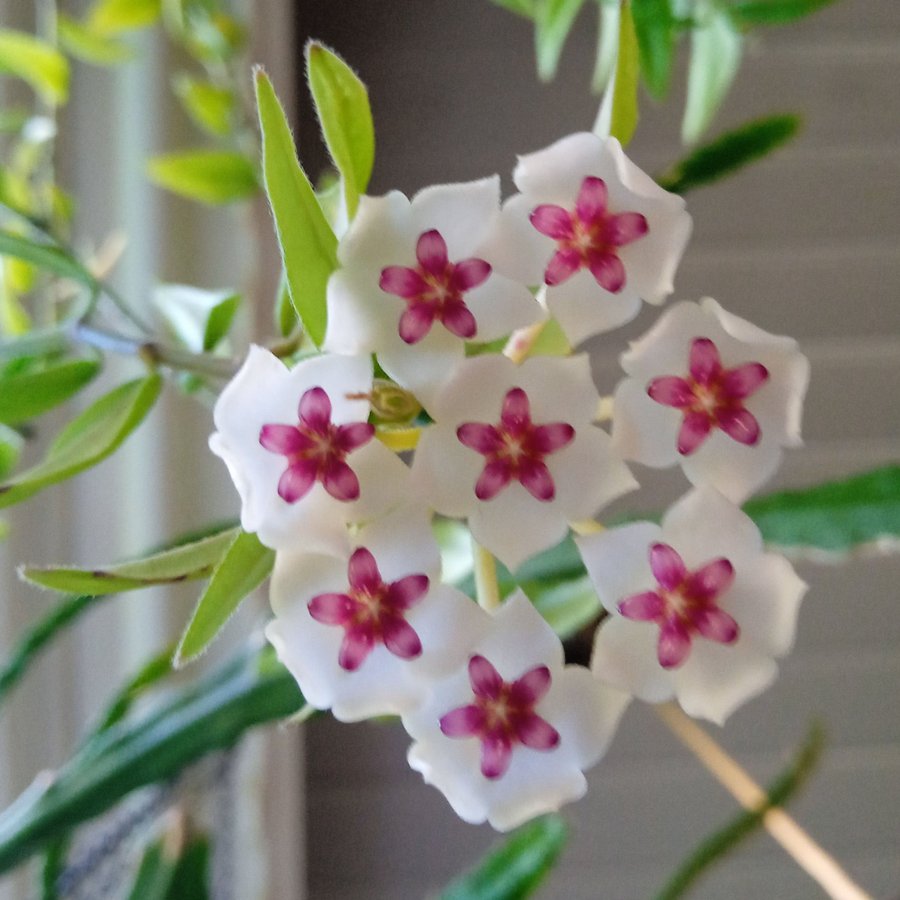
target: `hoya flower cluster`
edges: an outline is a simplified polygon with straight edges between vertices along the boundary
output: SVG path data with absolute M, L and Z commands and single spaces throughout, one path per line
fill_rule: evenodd
M 664 191 L 625 157 L 617 141 L 579 133 L 521 159 L 513 177 L 520 192 L 500 205 L 499 178 L 427 188 L 414 196 L 364 197 L 338 248 L 339 265 L 327 288 L 328 327 L 321 353 L 288 366 L 257 346 L 216 405 L 212 450 L 225 460 L 242 499 L 242 526 L 276 551 L 268 636 L 311 704 L 347 721 L 398 714 L 413 741 L 408 762 L 443 793 L 461 818 L 507 829 L 585 793 L 584 770 L 600 759 L 631 696 L 655 703 L 675 697 L 689 713 L 718 721 L 769 683 L 790 645 L 803 585 L 783 558 L 764 552 L 759 532 L 736 505 L 772 474 L 784 446 L 796 445 L 808 366 L 792 340 L 767 334 L 708 301 L 675 304 L 621 359 L 627 377 L 615 389 L 611 435 L 597 423 L 601 401 L 585 352 L 541 355 L 539 334 L 553 318 L 572 348 L 637 316 L 641 301 L 663 303 L 692 227 L 682 199 Z M 568 537 L 572 524 L 594 519 L 608 503 L 639 486 L 628 464 L 681 465 L 694 488 L 655 524 L 638 523 L 576 539 L 607 615 L 597 632 L 592 669 L 565 664 L 561 642 L 522 591 L 482 607 L 441 579 L 440 552 L 430 526 L 436 514 L 466 521 L 483 561 L 491 553 L 511 571 Z M 409 399 L 407 421 L 391 421 L 380 400 L 388 389 Z M 403 457 L 392 449 L 399 426 L 413 451 Z

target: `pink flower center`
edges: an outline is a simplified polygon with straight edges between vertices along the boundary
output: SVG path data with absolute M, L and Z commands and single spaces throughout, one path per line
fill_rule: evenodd
M 626 273 L 617 249 L 633 242 L 648 233 L 648 222 L 642 214 L 635 212 L 611 213 L 608 207 L 608 193 L 604 180 L 590 175 L 583 180 L 573 211 L 554 205 L 546 204 L 537 206 L 530 215 L 531 224 L 541 233 L 556 240 L 558 248 L 545 269 L 544 281 L 549 287 L 561 284 L 582 268 L 588 269 L 602 288 L 612 293 L 620 292 L 626 283 Z
M 383 643 L 389 652 L 401 659 L 408 660 L 418 657 L 422 651 L 422 644 L 415 630 L 405 620 L 406 611 L 421 601 L 429 588 L 429 578 L 423 574 L 411 574 L 389 584 L 383 581 L 374 557 L 368 549 L 360 546 L 351 556 L 348 566 L 348 593 L 326 593 L 315 596 L 308 602 L 308 610 L 313 618 L 323 624 L 343 627 L 345 634 L 339 653 L 339 665 L 347 671 L 356 671 L 378 643 Z
M 715 428 L 719 428 L 737 442 L 750 446 L 757 444 L 761 437 L 761 429 L 755 416 L 744 407 L 743 401 L 755 393 L 769 378 L 768 370 L 760 363 L 752 361 L 727 370 L 722 366 L 718 350 L 714 342 L 707 338 L 697 338 L 692 341 L 689 360 L 689 373 L 688 377 L 666 376 L 653 379 L 647 389 L 648 395 L 658 403 L 681 410 L 684 414 L 677 445 L 679 454 L 689 455 L 696 451 Z
M 477 737 L 481 743 L 481 772 L 487 779 L 498 779 L 508 770 L 514 747 L 520 744 L 535 750 L 548 751 L 558 746 L 560 738 L 559 732 L 533 710 L 548 691 L 552 681 L 549 667 L 537 665 L 512 682 L 505 682 L 492 664 L 484 656 L 472 655 L 467 666 L 474 702 L 449 711 L 439 721 L 441 730 L 447 737 L 458 738 Z
M 329 495 L 340 501 L 355 501 L 360 495 L 360 485 L 356 474 L 344 460 L 347 455 L 367 443 L 374 436 L 374 428 L 371 424 L 363 422 L 335 426 L 331 421 L 332 408 L 330 400 L 324 389 L 317 386 L 306 391 L 300 399 L 298 410 L 299 423 L 295 425 L 266 424 L 260 429 L 259 442 L 267 451 L 287 456 L 287 466 L 278 483 L 277 493 L 288 503 L 295 503 L 306 495 L 316 481 L 320 481 Z
M 695 633 L 721 644 L 733 644 L 739 636 L 739 626 L 731 616 L 720 609 L 716 600 L 732 585 L 735 570 L 729 560 L 719 557 L 690 573 L 677 551 L 667 544 L 657 543 L 651 546 L 649 554 L 651 570 L 658 583 L 658 589 L 626 597 L 618 605 L 619 612 L 627 618 L 639 621 L 652 621 L 660 626 L 657 654 L 660 665 L 668 669 L 680 666 L 688 658 Z
M 534 425 L 530 415 L 530 405 L 526 392 L 520 388 L 513 388 L 505 394 L 499 423 L 495 425 L 471 422 L 462 424 L 457 428 L 457 437 L 461 443 L 485 456 L 485 464 L 475 486 L 476 497 L 480 500 L 491 500 L 513 480 L 518 480 L 532 496 L 541 501 L 551 501 L 555 495 L 554 479 L 543 459 L 570 443 L 575 435 L 575 427 L 563 422 Z
M 407 303 L 407 308 L 401 316 L 398 327 L 400 337 L 408 344 L 417 343 L 427 335 L 436 320 L 441 322 L 448 331 L 462 339 L 473 339 L 477 331 L 476 319 L 465 303 L 464 293 L 482 284 L 490 275 L 492 268 L 486 261 L 473 257 L 456 263 L 449 262 L 446 243 L 438 230 L 432 229 L 419 235 L 416 248 L 417 266 L 413 268 L 401 266 L 388 266 L 382 270 L 379 285 L 383 291 L 398 296 Z

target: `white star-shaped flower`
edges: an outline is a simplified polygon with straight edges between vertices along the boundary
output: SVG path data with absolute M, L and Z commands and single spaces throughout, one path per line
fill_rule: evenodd
M 610 617 L 597 630 L 592 660 L 593 671 L 600 679 L 651 703 L 659 703 L 675 697 L 687 713 L 721 724 L 740 704 L 766 690 L 778 674 L 775 659 L 787 655 L 793 644 L 799 605 L 807 587 L 784 557 L 764 551 L 760 532 L 747 516 L 712 487 L 694 488 L 667 511 L 660 526 L 642 521 L 576 540 L 589 574 Z
M 609 744 L 629 696 L 600 684 L 583 666 L 565 666 L 562 643 L 521 591 L 509 599 L 493 616 L 486 616 L 481 636 L 457 671 L 435 684 L 425 705 L 403 716 L 403 724 L 414 740 L 408 755 L 409 765 L 445 795 L 456 813 L 471 824 L 486 821 L 501 832 L 583 796 L 587 787 L 583 772 L 599 760 Z
M 398 457 L 374 438 L 374 428 L 367 422 L 372 381 L 372 365 L 370 359 L 324 356 L 303 360 L 290 370 L 266 349 L 253 345 L 243 366 L 221 394 L 213 410 L 217 430 L 210 438 L 210 449 L 225 461 L 242 501 L 241 524 L 245 531 L 256 532 L 263 543 L 276 549 L 300 545 L 310 551 L 344 546 L 346 525 L 380 515 L 408 498 L 408 469 Z
M 454 517 L 466 517 L 474 538 L 511 569 L 517 568 L 525 559 L 559 542 L 566 535 L 569 522 L 590 518 L 603 505 L 637 486 L 626 466 L 611 453 L 609 436 L 592 423 L 599 402 L 586 354 L 567 358 L 535 357 L 518 366 L 502 356 L 486 355 L 463 362 L 434 400 L 431 412 L 435 422 L 424 429 L 413 463 L 413 478 L 418 494 L 439 512 Z
M 692 484 L 711 483 L 734 502 L 741 502 L 772 475 L 781 460 L 783 446 L 799 446 L 802 406 L 809 378 L 809 363 L 792 338 L 772 335 L 723 310 L 714 300 L 707 298 L 698 303 L 683 302 L 671 307 L 645 336 L 633 343 L 620 361 L 628 376 L 614 392 L 613 445 L 623 458 L 658 468 L 680 463 Z
M 486 245 L 504 247 L 499 210 L 499 180 L 496 176 L 469 183 L 432 186 L 421 191 L 410 200 L 396 190 L 382 197 L 362 197 L 357 214 L 338 248 L 340 267 L 330 278 L 327 291 L 328 324 L 324 347 L 331 352 L 351 354 L 376 353 L 381 366 L 395 381 L 415 394 L 426 407 L 434 390 L 464 355 L 466 341 L 490 342 L 537 321 L 545 314 L 528 289 L 495 271 Z
M 658 305 L 673 291 L 673 277 L 691 232 L 691 220 L 682 198 L 663 190 L 625 156 L 616 138 L 603 139 L 591 133 L 577 133 L 561 139 L 545 149 L 520 157 L 513 177 L 520 192 L 503 204 L 503 219 L 516 241 L 506 240 L 495 254 L 497 268 L 527 285 L 546 285 L 545 303 L 575 346 L 590 336 L 617 328 L 637 316 L 642 299 Z

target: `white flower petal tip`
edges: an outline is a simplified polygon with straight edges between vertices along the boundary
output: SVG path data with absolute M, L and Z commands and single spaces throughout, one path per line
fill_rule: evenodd
M 613 446 L 623 458 L 658 468 L 679 463 L 692 484 L 710 483 L 734 502 L 741 502 L 771 477 L 780 462 L 783 447 L 799 446 L 802 407 L 809 378 L 809 363 L 792 338 L 769 334 L 724 310 L 709 297 L 699 303 L 682 302 L 672 306 L 642 338 L 633 343 L 621 361 L 627 376 L 616 389 L 613 422 Z
M 764 551 L 760 533 L 748 516 L 710 486 L 694 488 L 669 509 L 660 524 L 635 523 L 576 540 L 591 579 L 611 616 L 597 629 L 591 667 L 597 678 L 648 702 L 659 703 L 674 697 L 688 714 L 722 724 L 735 709 L 767 688 L 777 676 L 776 659 L 787 654 L 793 644 L 799 606 L 807 587 L 784 558 Z
M 658 305 L 672 292 L 674 275 L 693 227 L 683 199 L 662 189 L 625 156 L 617 140 L 580 132 L 563 138 L 544 150 L 520 157 L 513 177 L 521 193 L 509 199 L 502 210 L 507 229 L 518 238 L 496 255 L 501 270 L 525 284 L 545 284 L 547 306 L 575 346 L 591 336 L 620 326 L 638 315 L 641 299 Z
M 337 556 L 279 552 L 272 577 L 271 600 L 275 618 L 267 627 L 266 635 L 297 682 L 308 704 L 320 709 L 329 709 L 341 721 L 356 721 L 380 715 L 400 715 L 420 705 L 432 681 L 459 668 L 483 627 L 484 613 L 469 598 L 439 581 L 440 556 L 425 512 L 397 512 L 359 530 L 353 547 Z
M 518 366 L 502 356 L 486 355 L 464 361 L 435 398 L 431 411 L 435 422 L 423 431 L 412 467 L 415 491 L 442 514 L 467 518 L 474 538 L 513 570 L 529 557 L 558 543 L 566 535 L 569 522 L 591 518 L 603 505 L 637 486 L 628 469 L 611 451 L 609 435 L 591 423 L 599 401 L 586 355 L 563 358 L 535 357 Z
M 346 525 L 379 515 L 408 500 L 408 469 L 400 459 L 374 438 L 374 430 L 367 421 L 372 380 L 372 364 L 368 358 L 321 356 L 304 360 L 290 370 L 268 351 L 253 345 L 243 366 L 223 391 L 214 408 L 215 433 L 210 438 L 210 449 L 225 461 L 242 501 L 241 522 L 245 531 L 256 532 L 262 542 L 276 549 L 300 545 L 312 552 L 340 548 L 346 543 Z
M 425 188 L 410 201 L 397 191 L 380 198 L 363 198 L 357 215 L 339 246 L 340 269 L 330 278 L 327 291 L 328 327 L 324 347 L 338 353 L 375 353 L 385 371 L 401 385 L 416 394 L 426 407 L 432 394 L 464 355 L 466 341 L 493 341 L 542 319 L 543 311 L 528 289 L 495 270 L 491 255 L 504 249 L 511 239 L 505 234 L 499 208 L 499 180 L 496 176 L 474 182 Z
M 558 638 L 520 591 L 486 621 L 481 638 L 474 644 L 463 665 L 455 673 L 434 684 L 432 692 L 421 708 L 403 716 L 403 724 L 414 741 L 407 756 L 411 767 L 444 794 L 456 813 L 470 823 L 488 822 L 502 832 L 581 797 L 587 789 L 583 772 L 599 760 L 610 742 L 629 699 L 626 694 L 600 684 L 585 667 L 564 666 L 562 647 Z

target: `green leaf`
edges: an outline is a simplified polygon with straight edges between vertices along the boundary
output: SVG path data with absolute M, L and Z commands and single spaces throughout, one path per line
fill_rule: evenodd
M 126 31 L 138 29 L 151 25 L 159 18 L 161 10 L 161 0 L 95 0 L 86 16 L 87 27 L 94 33 L 102 35 L 115 35 Z
M 39 586 L 63 592 L 103 594 L 134 590 L 161 584 L 175 583 L 209 577 L 235 540 L 238 529 L 229 529 L 223 532 L 133 561 L 102 566 L 87 570 L 73 568 L 25 566 L 20 568 L 21 577 Z
M 87 63 L 103 66 L 113 66 L 129 61 L 136 56 L 134 49 L 124 42 L 97 32 L 60 11 L 57 21 L 60 44 L 69 54 Z
M 293 305 L 284 270 L 282 270 L 276 297 L 274 315 L 275 323 L 279 333 L 283 338 L 291 335 L 298 329 L 299 321 L 296 310 Z
M 747 28 L 759 25 L 775 25 L 788 23 L 804 17 L 832 4 L 836 0 L 737 0 L 726 9 L 737 27 Z
M 258 644 L 224 666 L 170 695 L 134 718 L 125 720 L 100 734 L 54 773 L 54 778 L 27 790 L 0 815 L 0 872 L 6 872 L 62 834 L 109 809 L 131 790 L 174 777 L 187 764 L 210 752 L 232 746 L 247 729 L 264 722 L 282 719 L 296 713 L 304 702 L 293 677 L 278 662 L 270 646 L 259 649 Z
M 599 8 L 597 50 L 594 69 L 592 77 L 591 88 L 595 93 L 601 93 L 607 86 L 614 71 L 618 50 L 620 11 L 621 7 L 619 1 L 597 0 Z
M 640 68 L 646 85 L 652 96 L 659 100 L 664 99 L 668 92 L 670 82 L 675 42 L 675 22 L 671 11 L 670 0 L 632 0 L 630 5 L 639 53 Z
M 61 404 L 78 392 L 97 375 L 101 367 L 97 360 L 76 359 L 52 363 L 41 369 L 7 377 L 0 374 L 0 423 L 15 424 L 32 419 Z
M 71 477 L 96 464 L 111 454 L 143 420 L 158 398 L 163 382 L 159 374 L 145 378 L 132 381 L 120 386 L 97 401 L 64 428 L 51 446 L 44 461 L 18 475 L 15 479 L 0 486 L 0 508 L 18 503 L 50 485 Z
M 236 103 L 234 93 L 228 89 L 185 73 L 179 73 L 173 80 L 173 90 L 188 114 L 198 127 L 215 136 L 226 136 L 232 131 Z
M 637 39 L 630 5 L 624 5 L 621 11 L 619 22 L 619 44 L 615 70 L 611 86 L 613 91 L 609 134 L 618 139 L 624 147 L 628 144 L 636 129 L 639 117 L 637 93 L 640 69 Z
M 537 0 L 492 0 L 493 3 L 509 11 L 529 19 L 534 19 L 536 12 L 536 4 Z
M 54 245 L 32 241 L 7 231 L 0 230 L 0 256 L 9 256 L 27 261 L 40 268 L 62 277 L 70 278 L 96 290 L 97 282 L 93 275 L 73 257 Z
M 256 535 L 240 532 L 235 537 L 216 568 L 206 589 L 201 596 L 178 646 L 175 656 L 175 667 L 181 667 L 201 655 L 236 610 L 244 598 L 259 586 L 270 574 L 274 561 L 274 551 L 262 545 Z
M 269 79 L 260 68 L 255 73 L 256 95 L 263 140 L 263 173 L 265 185 L 274 216 L 280 249 L 292 301 L 307 334 L 316 346 L 320 346 L 324 337 L 327 319 L 326 287 L 329 276 L 337 267 L 337 240 L 320 207 L 311 184 L 299 163 L 287 120 Z
M 172 885 L 165 900 L 209 900 L 210 845 L 208 839 L 201 835 L 193 838 L 187 846 L 178 863 Z
M 767 155 L 793 138 L 797 133 L 801 124 L 800 116 L 789 114 L 781 114 L 755 120 L 723 134 L 707 144 L 700 147 L 687 157 L 676 163 L 663 175 L 656 179 L 661 186 L 670 191 L 680 193 L 711 183 Z
M 0 71 L 19 77 L 28 83 L 47 102 L 55 105 L 64 104 L 68 96 L 69 78 L 69 66 L 64 56 L 52 45 L 27 33 L 10 29 L 0 28 Z
M 799 791 L 814 769 L 819 759 L 824 741 L 824 733 L 818 724 L 814 724 L 789 767 L 779 775 L 766 792 L 766 801 L 761 808 L 741 813 L 729 823 L 706 839 L 682 864 L 656 898 L 656 900 L 674 900 L 684 896 L 700 875 L 710 866 L 735 848 L 741 841 L 750 836 L 762 826 L 765 813 L 772 808 L 782 806 Z
M 560 638 L 564 640 L 572 636 L 588 624 L 596 621 L 602 607 L 599 598 L 588 576 L 553 583 L 535 582 L 524 585 L 525 591 L 534 605 Z
M 804 489 L 786 491 L 748 501 L 743 508 L 758 525 L 766 542 L 784 548 L 821 550 L 840 553 L 849 552 L 861 545 L 874 545 L 882 541 L 895 544 L 900 535 L 900 465 L 891 465 L 865 473 Z
M 240 303 L 240 295 L 229 291 L 210 291 L 186 285 L 167 284 L 158 286 L 153 293 L 153 302 L 162 314 L 175 337 L 183 344 L 196 353 L 212 351 L 228 333 Z
M 16 431 L 0 423 L 0 478 L 5 477 L 8 472 L 12 471 L 17 464 L 24 444 L 24 438 Z M 2 396 L 0 396 L 0 402 L 2 402 Z
M 258 191 L 257 176 L 253 165 L 243 154 L 231 151 L 209 150 L 190 150 L 155 156 L 148 161 L 147 168 L 149 177 L 159 185 L 181 196 L 211 205 L 225 204 L 249 198 Z
M 688 75 L 686 106 L 682 123 L 682 141 L 687 144 L 695 142 L 707 128 L 732 84 L 740 63 L 742 51 L 742 35 L 735 29 L 727 12 L 711 4 L 710 0 L 698 0 L 695 12 L 697 23 L 692 30 L 691 53 Z
M 477 868 L 452 883 L 440 894 L 441 900 L 522 900 L 533 894 L 553 866 L 566 841 L 566 827 L 561 817 L 554 814 L 537 818 L 513 832 L 503 843 L 489 853 Z
M 366 87 L 351 68 L 334 52 L 318 42 L 310 41 L 306 47 L 307 72 L 311 92 L 329 154 L 342 177 L 348 218 L 352 219 L 357 209 L 359 196 L 365 192 L 373 168 L 375 147 L 374 128 Z
M 535 0 L 535 41 L 539 79 L 546 82 L 552 80 L 556 73 L 563 46 L 585 0 Z

